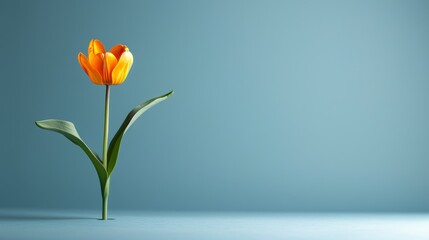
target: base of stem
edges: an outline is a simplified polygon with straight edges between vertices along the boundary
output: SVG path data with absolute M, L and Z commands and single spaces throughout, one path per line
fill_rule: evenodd
M 105 183 L 104 188 L 102 192 L 102 220 L 108 220 L 108 200 L 110 188 L 110 178 L 108 178 Z
M 105 197 L 103 197 L 102 208 L 102 220 L 108 220 L 108 197 L 103 198 Z

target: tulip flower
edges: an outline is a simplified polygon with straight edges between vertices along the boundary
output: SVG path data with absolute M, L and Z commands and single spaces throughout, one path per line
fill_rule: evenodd
M 101 85 L 116 85 L 121 84 L 124 82 L 133 63 L 133 56 L 126 45 L 119 44 L 111 48 L 109 52 L 106 52 L 102 42 L 98 40 L 91 40 L 88 49 L 88 59 L 81 51 L 78 55 L 78 60 L 81 66 L 94 84 Z
M 109 119 L 109 109 L 110 85 L 118 85 L 124 82 L 133 63 L 133 56 L 126 45 L 119 44 L 111 48 L 107 53 L 102 43 L 98 40 L 91 40 L 88 49 L 88 57 L 81 53 L 78 54 L 78 61 L 81 66 L 90 79 L 94 84 L 106 86 L 105 99 L 104 133 L 102 158 L 89 148 L 79 135 L 73 123 L 65 120 L 49 119 L 40 121 L 36 121 L 36 125 L 41 128 L 59 133 L 63 135 L 73 143 L 81 148 L 88 157 L 94 166 L 100 181 L 102 200 L 102 219 L 107 221 L 107 211 L 110 183 L 110 177 L 116 165 L 123 136 L 132 124 L 147 110 L 158 103 L 163 101 L 173 94 L 173 91 L 163 95 L 151 99 L 142 103 L 131 110 L 108 145 Z

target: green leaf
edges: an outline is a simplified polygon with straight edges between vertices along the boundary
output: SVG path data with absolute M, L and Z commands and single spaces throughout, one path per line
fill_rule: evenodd
M 102 190 L 100 191 L 104 191 L 105 184 L 107 180 L 107 173 L 101 161 L 99 156 L 88 147 L 80 137 L 73 123 L 68 121 L 52 119 L 47 119 L 49 120 L 35 121 L 36 125 L 41 128 L 52 131 L 57 132 L 63 135 L 72 142 L 81 148 L 86 154 L 89 158 L 93 164 L 97 172 L 100 182 Z
M 115 135 L 111 141 L 109 146 L 107 155 L 108 163 L 107 171 L 109 176 L 110 176 L 114 169 L 116 164 L 119 152 L 122 139 L 123 136 L 130 126 L 146 111 L 153 106 L 163 101 L 173 94 L 175 92 L 171 91 L 171 92 L 155 98 L 149 100 L 137 106 L 133 109 L 131 111 L 127 116 Z

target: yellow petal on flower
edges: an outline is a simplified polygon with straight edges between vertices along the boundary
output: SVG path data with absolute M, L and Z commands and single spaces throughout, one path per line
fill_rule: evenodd
M 103 45 L 101 41 L 99 40 L 91 40 L 88 47 L 88 57 L 90 57 L 92 55 L 97 55 L 99 53 L 105 53 L 105 50 Z
M 104 46 L 100 40 L 94 40 L 94 54 L 103 53 L 105 53 L 106 52 Z
M 120 84 L 124 82 L 133 63 L 133 57 L 130 51 L 125 51 L 121 56 L 118 63 L 117 64 L 112 73 L 112 84 L 115 85 Z
M 104 55 L 104 53 L 99 53 L 95 55 L 93 54 L 89 55 L 89 62 L 93 68 L 97 70 L 100 74 L 102 77 L 103 73 Z
M 112 84 L 112 72 L 113 70 L 116 66 L 118 62 L 118 61 L 114 55 L 113 53 L 107 52 L 105 55 L 105 59 L 107 70 L 107 79 L 109 80 L 109 84 Z
M 88 47 L 88 58 L 92 53 L 93 55 L 93 44 L 94 40 L 92 39 L 91 39 L 89 44 Z
M 116 59 L 119 60 L 123 52 L 124 53 L 125 51 L 129 51 L 127 46 L 121 44 L 117 44 L 117 45 L 111 48 L 109 52 L 110 52 L 115 55 Z
M 89 77 L 92 82 L 99 85 L 103 84 L 102 81 L 101 75 L 98 72 L 98 71 L 93 68 L 90 63 L 86 56 L 80 52 L 78 55 L 78 60 L 81 66 L 86 73 Z

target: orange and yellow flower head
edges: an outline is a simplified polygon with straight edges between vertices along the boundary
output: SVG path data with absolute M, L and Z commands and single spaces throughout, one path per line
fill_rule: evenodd
M 78 60 L 81 66 L 94 84 L 103 85 L 116 85 L 121 84 L 124 82 L 133 63 L 133 56 L 126 45 L 119 44 L 111 48 L 109 52 L 106 52 L 101 41 L 97 40 L 91 40 L 88 49 L 88 59 L 81 51 L 78 55 Z

